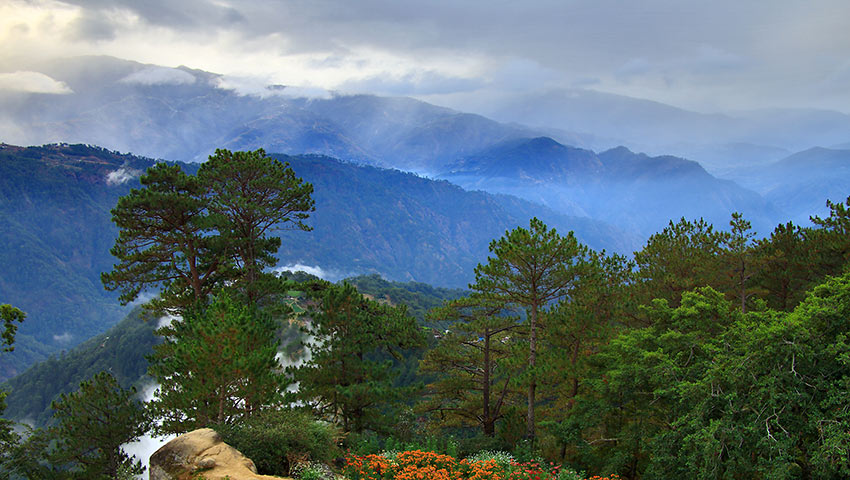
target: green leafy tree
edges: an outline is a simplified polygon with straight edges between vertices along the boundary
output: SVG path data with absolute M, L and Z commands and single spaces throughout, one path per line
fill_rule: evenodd
M 162 422 L 158 430 L 168 433 L 182 433 L 214 424 L 231 424 L 262 410 L 280 403 L 286 382 L 276 357 L 279 342 L 276 335 L 279 326 L 271 317 L 250 304 L 236 301 L 225 291 L 212 299 L 210 305 L 198 304 L 186 310 L 181 319 L 177 319 L 156 331 L 165 340 L 154 348 L 154 353 L 150 358 L 149 374 L 160 383 L 156 400 L 151 403 L 151 409 Z
M 734 292 L 739 302 L 742 313 L 746 312 L 747 300 L 754 294 L 751 279 L 760 267 L 758 260 L 752 247 L 752 240 L 756 233 L 751 231 L 751 224 L 740 213 L 734 212 L 730 221 L 730 231 L 724 236 L 723 243 L 725 249 L 721 254 L 727 265 L 727 270 L 730 282 L 730 291 Z
M 476 282 L 469 287 L 484 297 L 526 309 L 528 313 L 528 353 L 525 380 L 527 387 L 526 435 L 530 439 L 534 439 L 536 422 L 535 415 L 537 380 L 537 361 L 539 317 L 550 304 L 566 296 L 577 280 L 580 267 L 588 253 L 586 247 L 578 243 L 571 231 L 564 238 L 537 218 L 531 218 L 529 229 L 520 227 L 508 232 L 501 238 L 490 243 L 489 251 L 495 256 L 488 257 L 488 262 L 475 268 Z
M 587 360 L 617 332 L 621 330 L 626 322 L 625 313 L 630 306 L 629 291 L 632 265 L 625 257 L 618 255 L 607 256 L 603 253 L 591 252 L 581 267 L 580 273 L 567 298 L 561 300 L 545 317 L 544 347 L 542 358 L 544 384 L 550 393 L 547 408 L 550 422 L 567 415 L 588 371 Z
M 197 176 L 186 174 L 178 165 L 156 164 L 140 178 L 143 188 L 135 189 L 120 199 L 112 214 L 120 233 L 111 252 L 119 261 L 111 271 L 101 274 L 106 289 L 120 291 L 122 302 L 127 303 L 137 298 L 143 290 L 160 289 L 159 298 L 152 303 L 155 308 L 178 311 L 206 297 L 225 285 L 234 285 L 242 290 L 250 301 L 256 301 L 263 292 L 276 291 L 277 283 L 262 271 L 275 263 L 274 256 L 282 241 L 270 234 L 274 229 L 288 227 L 309 230 L 305 222 L 313 208 L 312 185 L 296 177 L 290 166 L 268 156 L 261 150 L 253 152 L 232 152 L 218 149 L 201 168 Z
M 678 306 L 683 293 L 699 287 L 709 285 L 719 289 L 719 277 L 722 273 L 719 254 L 722 248 L 724 237 L 722 232 L 715 231 L 713 227 L 702 219 L 692 222 L 682 218 L 675 225 L 672 221 L 662 231 L 651 236 L 642 250 L 635 253 L 635 260 L 637 268 L 636 287 L 640 303 L 647 303 L 656 298 L 666 299 L 672 306 Z
M 206 297 L 222 282 L 234 277 L 227 253 L 216 236 L 211 235 L 212 226 L 207 211 L 205 196 L 206 189 L 199 179 L 183 172 L 180 166 L 157 163 L 140 178 L 143 189 L 133 189 L 128 195 L 121 197 L 112 212 L 112 219 L 119 229 L 119 235 L 111 252 L 119 261 L 111 272 L 103 273 L 101 278 L 107 290 L 121 290 L 120 300 L 125 304 L 135 300 L 144 289 L 160 288 L 160 295 L 156 305 L 163 308 L 183 308 Z
M 54 468 L 61 468 L 63 477 L 82 480 L 115 479 L 123 472 L 130 472 L 137 475 L 142 473 L 143 469 L 139 461 L 134 461 L 121 449 L 121 445 L 135 440 L 144 435 L 150 426 L 144 407 L 134 397 L 136 393 L 135 389 L 123 390 L 109 373 L 101 372 L 88 381 L 81 383 L 78 392 L 63 394 L 52 404 L 56 425 L 48 430 L 49 437 L 55 440 L 55 444 L 46 457 Z
M 3 347 L 0 353 L 13 351 L 14 343 L 17 326 L 14 322 L 23 322 L 26 316 L 24 312 L 8 304 L 0 304 L 0 318 L 4 325 L 4 329 L 2 333 L 2 343 Z M 2 471 L 9 458 L 8 452 L 17 444 L 19 437 L 13 431 L 13 422 L 0 417 L 0 478 L 2 478 Z M 0 390 L 0 415 L 2 415 L 6 408 L 6 400 L 7 392 Z
M 297 177 L 289 165 L 267 156 L 262 149 L 250 152 L 218 149 L 201 167 L 197 176 L 208 191 L 208 208 L 212 222 L 240 271 L 244 289 L 249 298 L 254 299 L 261 293 L 258 283 L 265 267 L 274 265 L 276 261 L 274 256 L 281 244 L 280 238 L 269 235 L 276 229 L 311 230 L 305 221 L 314 209 L 313 186 Z
M 753 249 L 761 267 L 755 274 L 752 281 L 769 308 L 784 311 L 791 311 L 804 299 L 808 287 L 819 277 L 816 271 L 816 253 L 811 240 L 807 239 L 807 231 L 789 222 L 777 226 L 768 238 L 756 240 Z
M 699 381 L 711 364 L 717 352 L 718 339 L 741 315 L 721 293 L 709 287 L 703 287 L 695 291 L 683 293 L 680 307 L 673 308 L 663 299 L 656 300 L 645 311 L 651 321 L 650 326 L 626 331 L 613 339 L 589 361 L 596 371 L 585 379 L 585 388 L 576 398 L 571 414 L 554 429 L 565 444 L 573 446 L 576 458 L 571 459 L 593 471 L 615 472 L 626 478 L 673 478 L 690 472 L 678 471 L 683 462 L 674 461 L 683 440 L 672 441 L 668 434 L 677 430 L 679 420 L 688 414 L 693 403 L 683 401 L 682 393 Z M 663 474 L 650 476 L 662 468 Z
M 831 212 L 826 218 L 812 217 L 811 220 L 818 228 L 813 229 L 808 232 L 809 237 L 813 242 L 817 258 L 817 266 L 821 276 L 841 274 L 850 260 L 850 196 L 843 202 L 834 202 L 827 200 L 827 206 Z
M 590 388 L 578 396 L 575 414 L 559 425 L 563 440 L 576 446 L 578 463 L 594 470 L 616 472 L 627 478 L 661 479 L 672 478 L 737 479 L 846 478 L 850 473 L 850 417 L 846 400 L 850 390 L 850 344 L 847 333 L 850 314 L 850 273 L 816 286 L 793 312 L 751 311 L 744 315 L 719 293 L 708 287 L 684 293 L 680 307 L 672 308 L 663 300 L 656 301 L 649 310 L 652 326 L 631 330 L 615 338 L 598 356 L 599 376 L 589 382 Z
M 422 411 L 434 412 L 446 418 L 445 426 L 472 425 L 480 429 L 483 435 L 493 437 L 496 431 L 496 423 L 503 417 L 503 410 L 515 392 L 511 389 L 516 355 L 516 342 L 510 339 L 522 325 L 518 324 L 516 316 L 510 316 L 503 303 L 478 296 L 471 296 L 448 302 L 428 313 L 429 320 L 440 322 L 451 322 L 450 329 L 434 348 L 426 352 L 419 371 L 437 375 L 437 379 L 428 386 L 426 399 L 417 408 Z
M 9 352 L 15 349 L 13 345 L 17 328 L 16 322 L 20 323 L 24 321 L 26 314 L 20 310 L 8 304 L 0 304 L 0 320 L 2 320 L 4 328 L 2 334 L 2 352 Z
M 392 358 L 401 359 L 403 351 L 422 346 L 423 336 L 414 319 L 408 315 L 404 306 L 397 307 L 379 303 L 364 297 L 350 284 L 337 285 L 321 284 L 312 291 L 317 304 L 311 309 L 308 329 L 311 358 L 301 366 L 289 369 L 299 386 L 298 397 L 310 405 L 319 416 L 340 424 L 345 431 L 381 430 L 387 422 L 381 416 L 394 403 L 403 399 L 411 392 L 410 388 L 396 386 Z

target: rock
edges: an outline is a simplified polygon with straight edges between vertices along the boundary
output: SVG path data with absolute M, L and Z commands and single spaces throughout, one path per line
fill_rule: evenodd
M 193 431 L 178 437 L 163 446 L 150 457 L 149 480 L 188 480 L 198 473 L 202 474 L 204 479 L 211 480 L 266 480 L 280 480 L 281 477 L 259 475 L 253 462 L 234 448 L 223 442 L 219 434 L 213 430 L 207 428 Z

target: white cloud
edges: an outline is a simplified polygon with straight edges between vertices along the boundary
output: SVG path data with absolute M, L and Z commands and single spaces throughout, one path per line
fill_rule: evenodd
M 74 337 L 70 332 L 65 332 L 60 335 L 53 335 L 53 338 L 54 342 L 59 343 L 68 343 L 72 341 Z
M 63 82 L 54 79 L 40 72 L 28 71 L 17 71 L 12 73 L 0 73 L 0 90 L 7 90 L 31 93 L 58 94 L 69 94 L 73 92 L 69 86 Z
M 120 80 L 122 83 L 146 85 L 188 85 L 196 82 L 196 77 L 190 73 L 180 69 L 157 66 L 151 66 L 132 73 Z
M 154 437 L 151 433 L 147 433 L 146 435 L 133 442 L 122 445 L 122 450 L 129 455 L 133 456 L 140 460 L 146 471 L 148 469 L 150 456 L 161 447 L 176 437 L 173 433 L 162 437 Z M 160 384 L 152 382 L 141 389 L 137 396 L 144 402 L 149 402 L 154 399 L 156 391 Z M 146 474 L 137 478 L 148 478 Z
M 162 316 L 158 319 L 157 328 L 162 328 L 166 326 L 170 326 L 173 321 L 176 320 L 181 321 L 182 317 L 178 315 L 169 315 L 171 314 Z
M 287 271 L 296 272 L 301 271 L 332 282 L 340 280 L 350 275 L 345 275 L 338 272 L 327 270 L 317 265 L 313 266 L 297 263 L 289 264 L 274 269 L 275 272 L 280 273 Z
M 106 177 L 106 183 L 111 186 L 120 185 L 140 176 L 142 171 L 123 166 L 118 169 L 107 174 Z M 151 299 L 147 297 L 145 301 L 149 300 Z
M 321 98 L 325 99 L 331 97 L 331 93 L 320 87 L 272 85 L 267 78 L 259 77 L 226 75 L 218 78 L 216 83 L 216 87 L 224 90 L 231 90 L 239 95 L 263 98 L 277 96 L 291 98 Z

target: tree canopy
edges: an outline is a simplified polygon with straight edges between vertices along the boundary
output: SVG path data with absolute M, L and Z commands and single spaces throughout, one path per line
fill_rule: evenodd
M 179 310 L 209 295 L 225 284 L 236 285 L 249 299 L 256 300 L 264 294 L 263 269 L 274 264 L 274 254 L 280 246 L 280 238 L 269 235 L 277 228 L 309 229 L 305 222 L 313 208 L 312 185 L 297 177 L 289 166 L 265 155 L 265 151 L 237 152 L 217 150 L 195 175 L 186 174 L 179 166 L 160 163 L 153 166 L 140 178 L 143 188 L 131 190 L 112 211 L 113 220 L 119 228 L 119 235 L 111 252 L 119 261 L 111 271 L 101 274 L 106 289 L 121 291 L 121 302 L 127 303 L 137 298 L 142 291 L 159 288 L 159 298 L 152 303 L 157 309 Z

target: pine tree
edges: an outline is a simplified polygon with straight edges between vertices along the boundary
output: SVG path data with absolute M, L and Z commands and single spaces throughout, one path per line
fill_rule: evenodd
M 241 272 L 242 291 L 253 301 L 263 294 L 259 283 L 264 267 L 273 266 L 276 261 L 274 256 L 281 244 L 280 238 L 268 235 L 276 229 L 295 229 L 307 231 L 311 229 L 305 222 L 314 209 L 313 186 L 297 177 L 288 164 L 267 156 L 262 149 L 250 152 L 219 149 L 201 167 L 197 176 L 208 191 L 207 199 L 211 220 L 232 258 Z
M 381 430 L 386 422 L 382 417 L 383 409 L 404 398 L 411 389 L 395 386 L 392 358 L 400 359 L 404 350 L 421 346 L 424 337 L 413 318 L 407 315 L 405 306 L 397 307 L 379 303 L 364 297 L 349 283 L 338 286 L 326 284 L 313 292 L 318 304 L 311 310 L 308 330 L 311 359 L 301 366 L 289 369 L 299 386 L 298 397 L 310 405 L 317 414 L 341 425 L 345 431 L 361 432 L 366 429 Z
M 276 356 L 279 344 L 276 334 L 278 323 L 252 305 L 236 301 L 226 292 L 222 292 L 207 305 L 198 304 L 187 310 L 181 318 L 156 331 L 165 338 L 163 343 L 155 347 L 148 373 L 160 383 L 157 398 L 150 405 L 156 416 L 163 421 L 158 430 L 168 433 L 181 433 L 215 424 L 232 424 L 265 408 L 280 404 L 286 383 Z
M 420 371 L 437 375 L 437 379 L 427 387 L 428 398 L 417 407 L 422 411 L 435 412 L 446 419 L 445 425 L 473 425 L 481 429 L 483 435 L 492 437 L 495 433 L 496 422 L 502 418 L 503 410 L 516 392 L 511 388 L 515 365 L 510 365 L 517 354 L 515 336 L 522 327 L 515 316 L 511 316 L 504 303 L 483 298 L 479 296 L 471 296 L 452 301 L 428 313 L 432 320 L 452 322 L 450 329 L 434 348 L 427 352 L 420 366 Z
M 502 238 L 491 242 L 489 250 L 495 256 L 487 258 L 489 263 L 475 267 L 476 281 L 469 288 L 488 298 L 527 309 L 529 347 L 527 369 L 525 373 L 527 386 L 527 437 L 532 440 L 535 435 L 535 411 L 537 380 L 537 360 L 539 316 L 551 303 L 565 297 L 577 279 L 579 267 L 587 254 L 587 249 L 576 240 L 571 231 L 563 238 L 554 229 L 549 230 L 543 222 L 536 218 L 531 218 L 529 230 L 519 227 L 506 233 Z
M 121 445 L 135 440 L 144 435 L 150 424 L 143 406 L 134 397 L 136 393 L 135 389 L 122 389 L 115 378 L 106 372 L 100 372 L 88 381 L 81 383 L 79 391 L 69 394 L 63 394 L 51 404 L 57 424 L 48 430 L 49 436 L 56 440 L 55 448 L 48 453 L 48 461 L 55 467 L 66 467 L 69 478 L 92 480 L 111 480 L 117 478 L 119 473 L 128 471 L 134 474 L 140 474 L 144 471 L 139 461 L 134 461 L 121 449 Z

